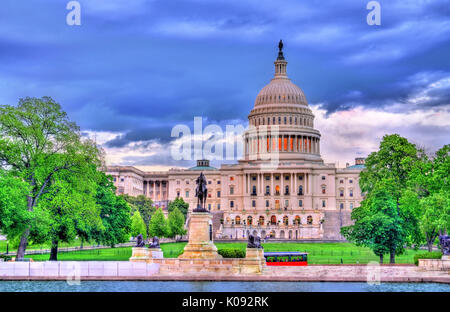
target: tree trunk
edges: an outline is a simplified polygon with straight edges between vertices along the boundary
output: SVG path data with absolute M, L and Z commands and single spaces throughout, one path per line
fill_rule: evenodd
M 427 241 L 427 244 L 428 252 L 432 252 L 433 246 L 433 241 Z
M 390 254 L 390 264 L 395 264 L 395 251 L 391 251 Z
M 57 261 L 58 247 L 58 243 L 60 243 L 56 240 L 52 240 L 52 243 L 50 255 L 50 261 Z
M 20 241 L 17 251 L 16 256 L 16 261 L 22 261 L 24 260 L 25 252 L 27 247 L 28 241 L 28 237 L 30 232 L 30 228 L 27 228 L 22 235 Z
M 380 265 L 384 264 L 383 263 L 383 254 L 382 254 L 379 256 L 380 260 Z

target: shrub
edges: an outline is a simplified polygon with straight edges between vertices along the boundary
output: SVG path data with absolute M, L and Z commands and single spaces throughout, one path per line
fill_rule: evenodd
M 227 258 L 245 258 L 246 255 L 244 250 L 238 249 L 219 249 L 218 252 L 222 257 Z
M 3 259 L 3 261 L 9 261 L 13 258 L 10 256 L 4 255 L 0 255 L 0 259 Z
M 418 260 L 421 259 L 441 259 L 442 255 L 442 253 L 440 252 L 425 252 L 427 253 L 423 253 L 414 255 L 414 263 L 417 267 L 418 263 Z

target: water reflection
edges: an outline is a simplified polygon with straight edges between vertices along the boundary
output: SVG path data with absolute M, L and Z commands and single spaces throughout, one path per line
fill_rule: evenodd
M 170 292 L 174 291 L 181 292 L 204 292 L 208 291 L 217 292 L 322 292 L 437 292 L 450 292 L 450 284 L 428 283 L 382 283 L 379 285 L 370 285 L 366 283 L 356 282 L 200 282 L 178 281 L 81 281 L 81 285 L 70 285 L 62 281 L 0 281 L 0 292 L 109 292 Z

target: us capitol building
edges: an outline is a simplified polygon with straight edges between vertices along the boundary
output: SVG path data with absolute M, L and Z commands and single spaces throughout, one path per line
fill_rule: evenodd
M 314 117 L 302 90 L 289 79 L 286 72 L 287 64 L 282 51 L 281 41 L 275 65 L 275 73 L 273 79 L 257 95 L 254 106 L 249 115 L 249 128 L 244 134 L 244 156 L 237 164 L 223 165 L 219 168 L 211 167 L 208 160 L 197 160 L 197 166 L 187 169 L 172 169 L 162 172 L 145 172 L 131 166 L 111 166 L 107 168 L 107 174 L 112 175 L 118 194 L 143 195 L 152 199 L 156 205 L 165 209 L 169 201 L 181 196 L 189 205 L 191 210 L 196 207 L 195 188 L 195 181 L 201 171 L 206 175 L 208 191 L 207 207 L 213 215 L 213 231 L 216 239 L 246 239 L 249 233 L 278 240 L 341 240 L 340 227 L 349 224 L 352 209 L 359 206 L 362 196 L 358 181 L 360 172 L 364 167 L 364 158 L 356 158 L 355 165 L 344 168 L 338 168 L 333 164 L 324 163 L 320 154 L 320 131 L 314 128 Z M 279 159 L 276 167 L 271 167 L 267 156 L 275 156 Z

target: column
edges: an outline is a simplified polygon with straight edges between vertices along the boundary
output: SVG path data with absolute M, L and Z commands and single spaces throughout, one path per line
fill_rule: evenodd
M 274 196 L 275 195 L 274 184 L 274 180 L 273 173 L 270 174 L 271 180 L 271 191 L 270 189 L 271 196 Z
M 298 184 L 298 178 L 296 173 L 294 173 L 294 180 L 295 178 L 294 183 L 294 190 L 295 188 L 294 192 L 295 191 L 294 195 L 296 195 L 298 192 L 298 187 L 297 182 Z

